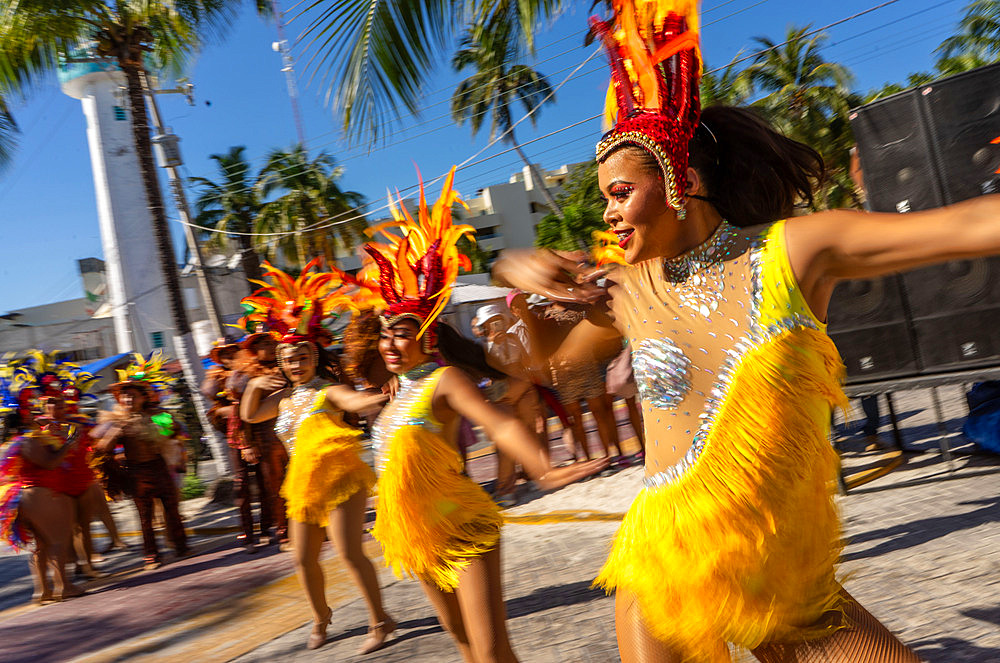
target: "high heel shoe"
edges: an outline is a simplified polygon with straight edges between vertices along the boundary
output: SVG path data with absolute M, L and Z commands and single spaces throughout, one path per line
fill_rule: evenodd
M 321 622 L 315 622 L 312 631 L 309 636 L 307 643 L 307 649 L 313 650 L 318 648 L 325 644 L 327 636 L 327 628 L 332 619 L 332 609 L 329 609 L 328 616 Z
M 371 653 L 381 648 L 390 634 L 397 629 L 397 624 L 391 617 L 368 628 L 368 636 L 357 652 L 362 655 Z

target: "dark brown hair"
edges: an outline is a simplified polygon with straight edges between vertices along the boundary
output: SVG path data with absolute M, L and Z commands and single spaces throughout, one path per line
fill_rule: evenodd
M 750 226 L 772 222 L 793 216 L 797 204 L 813 205 L 814 189 L 826 177 L 823 157 L 811 147 L 782 135 L 750 108 L 718 105 L 704 108 L 701 115 L 701 123 L 689 144 L 689 164 L 701 175 L 704 185 L 703 195 L 729 223 L 738 226 Z M 658 163 L 649 152 L 636 146 L 625 145 L 621 148 L 639 159 L 644 167 L 662 175 Z
M 344 331 L 343 342 L 344 346 L 343 359 L 343 364 L 345 371 L 350 378 L 359 382 L 364 382 L 372 366 L 377 362 L 382 362 L 378 349 L 378 344 L 381 327 L 381 323 L 377 313 L 369 309 L 354 316 Z

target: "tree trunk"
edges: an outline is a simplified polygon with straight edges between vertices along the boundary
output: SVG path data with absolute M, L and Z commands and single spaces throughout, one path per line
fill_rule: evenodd
M 181 290 L 178 270 L 153 156 L 142 77 L 141 62 L 135 62 L 127 53 L 119 59 L 119 64 L 127 80 L 127 91 L 132 112 L 131 125 L 135 147 L 152 222 L 152 236 L 157 248 L 174 324 L 175 342 L 175 351 L 202 427 L 209 439 L 219 476 L 227 477 L 232 475 L 226 445 L 219 439 L 206 416 L 207 409 L 200 388 L 203 375 L 200 362 L 191 361 L 197 357 Z
M 241 255 L 241 265 L 243 269 L 245 277 L 249 279 L 262 280 L 263 276 L 261 271 L 260 260 L 259 256 L 253 247 L 252 238 L 247 235 L 237 235 L 240 247 Z M 251 293 L 259 287 L 248 282 L 248 286 Z M 247 224 L 247 232 L 251 228 L 250 224 Z
M 561 219 L 564 219 L 563 211 L 549 191 L 542 176 L 525 154 L 515 139 L 513 131 L 508 134 L 508 138 L 517 153 L 522 160 L 528 167 L 535 184 L 539 189 L 548 206 L 550 207 L 553 213 Z

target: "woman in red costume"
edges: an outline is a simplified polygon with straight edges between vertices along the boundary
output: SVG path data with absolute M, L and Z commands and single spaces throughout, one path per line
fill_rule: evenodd
M 472 228 L 451 225 L 451 208 L 460 200 L 451 187 L 454 168 L 444 183 L 442 195 L 432 209 L 427 206 L 421 185 L 418 221 L 393 206 L 395 221 L 378 227 L 387 243 L 365 247 L 378 266 L 382 296 L 387 306 L 381 316 L 382 331 L 378 347 L 387 368 L 398 377 L 399 389 L 373 425 L 373 441 L 379 478 L 379 501 L 373 536 L 382 544 L 384 561 L 398 573 L 419 579 L 443 626 L 451 633 L 466 663 L 512 662 L 517 660 L 508 638 L 501 584 L 500 537 L 500 510 L 486 492 L 466 474 L 456 438 L 462 417 L 483 428 L 499 449 L 510 455 L 542 488 L 556 488 L 603 469 L 607 462 L 597 461 L 553 469 L 535 433 L 514 417 L 490 404 L 463 371 L 440 364 L 446 341 L 438 335 L 448 327 L 437 325 L 437 317 L 447 303 L 462 259 L 454 243 Z M 401 237 L 387 231 L 389 227 L 400 228 Z
M 25 426 L 20 414 L 15 411 L 8 414 L 5 429 L 8 434 L 0 454 L 0 537 L 15 549 L 22 549 L 34 540 L 31 563 L 35 587 L 34 600 L 40 603 L 61 600 L 83 594 L 83 589 L 73 584 L 66 573 L 66 566 L 72 556 L 72 539 L 76 521 L 74 502 L 67 492 L 74 482 L 63 467 L 69 457 L 80 453 L 81 429 L 73 424 L 61 431 L 43 430 L 34 425 Z M 55 592 L 49 578 L 50 566 L 55 576 Z
M 614 231 L 605 255 L 621 265 L 608 273 L 610 288 L 597 287 L 594 280 L 607 272 L 589 270 L 550 252 L 509 253 L 496 266 L 496 276 L 524 290 L 590 304 L 587 318 L 574 329 L 557 352 L 572 355 L 597 348 L 612 356 L 626 339 L 630 347 L 646 433 L 645 485 L 625 518 L 598 583 L 616 592 L 616 625 L 623 662 L 729 662 L 729 644 L 766 662 L 791 661 L 842 663 L 914 662 L 918 659 L 841 587 L 834 572 L 843 539 L 832 491 L 838 461 L 828 441 L 831 407 L 844 405 L 840 354 L 825 333 L 827 306 L 839 280 L 872 277 L 950 259 L 1000 252 L 1000 200 L 988 196 L 948 208 L 899 216 L 840 210 L 791 219 L 798 203 L 812 204 L 814 186 L 824 173 L 823 159 L 814 149 L 780 135 L 749 110 L 722 106 L 699 109 L 700 62 L 697 7 L 693 0 L 616 0 L 610 21 L 591 20 L 595 33 L 606 42 L 612 65 L 611 119 L 616 123 L 597 146 L 599 184 L 607 202 L 604 218 Z
M 384 609 L 377 575 L 362 546 L 367 497 L 375 481 L 374 473 L 361 457 L 360 432 L 345 424 L 344 413 L 376 413 L 387 398 L 380 393 L 359 392 L 341 381 L 338 368 L 323 347 L 332 340 L 320 322 L 348 300 L 333 287 L 340 283 L 332 273 L 310 273 L 319 260 L 309 263 L 297 280 L 266 264 L 266 273 L 274 282 L 243 301 L 256 310 L 244 320 L 261 323 L 281 338 L 276 351 L 281 374 L 251 379 L 240 405 L 242 418 L 251 423 L 275 420 L 275 432 L 287 446 L 290 460 L 281 492 L 285 504 L 297 574 L 306 592 L 315 621 L 307 645 L 310 650 L 323 646 L 333 611 L 326 602 L 324 574 L 319 562 L 322 543 L 330 538 L 366 602 L 369 613 L 369 632 L 358 653 L 365 654 L 378 650 L 397 625 Z

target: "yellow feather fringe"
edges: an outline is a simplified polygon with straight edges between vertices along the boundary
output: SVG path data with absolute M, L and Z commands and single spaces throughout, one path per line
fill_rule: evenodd
M 326 411 L 320 411 L 306 418 L 297 430 L 295 448 L 290 460 L 280 494 L 286 500 L 287 518 L 324 527 L 329 523 L 329 513 L 360 490 L 369 492 L 375 483 L 374 471 L 361 459 L 360 433 L 336 420 L 336 415 Z
M 762 346 L 749 351 L 737 368 L 699 461 L 678 482 L 640 493 L 624 519 L 607 562 L 594 584 L 631 593 L 637 597 L 646 625 L 656 637 L 675 646 L 687 662 L 729 662 L 729 654 L 717 646 L 721 640 L 749 650 L 767 641 L 798 640 L 826 635 L 836 627 L 837 620 L 816 621 L 829 610 L 839 610 L 842 601 L 833 568 L 841 550 L 841 532 L 830 486 L 838 459 L 828 440 L 830 405 L 844 405 L 840 383 L 843 367 L 835 347 L 823 332 L 802 328 L 784 332 Z
M 459 573 L 471 559 L 492 549 L 498 544 L 501 521 L 499 508 L 480 486 L 462 473 L 462 461 L 456 449 L 438 434 L 420 426 L 401 426 L 391 441 L 388 456 L 378 484 L 379 502 L 373 535 L 381 544 L 386 565 L 400 578 L 404 574 L 432 582 L 444 591 L 455 591 Z

